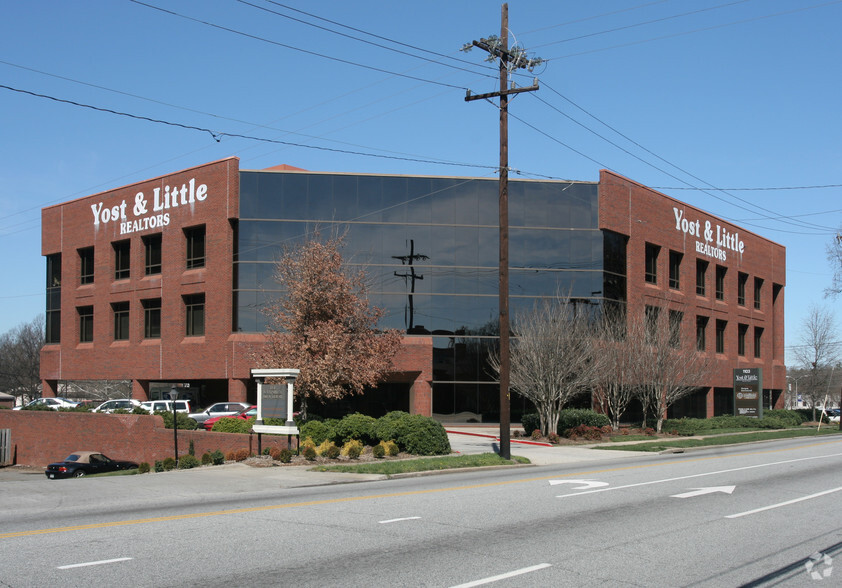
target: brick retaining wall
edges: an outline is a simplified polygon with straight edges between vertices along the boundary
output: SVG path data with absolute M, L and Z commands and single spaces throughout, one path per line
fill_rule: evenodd
M 12 463 L 17 465 L 40 466 L 63 459 L 72 452 L 84 450 L 99 451 L 112 458 L 154 464 L 155 461 L 174 456 L 174 430 L 164 428 L 162 416 L 154 415 L 127 415 L 42 411 L 16 411 L 0 409 L 0 429 L 11 429 Z M 223 453 L 242 448 L 249 448 L 256 453 L 258 449 L 257 435 L 212 432 L 201 430 L 178 430 L 179 455 L 186 455 L 192 439 L 196 457 L 200 458 L 203 453 L 220 449 Z M 262 447 L 287 447 L 287 436 L 262 435 Z

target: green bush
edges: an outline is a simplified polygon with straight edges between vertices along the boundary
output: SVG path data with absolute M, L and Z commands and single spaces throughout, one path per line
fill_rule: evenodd
M 139 465 L 138 469 L 138 473 L 141 474 L 149 473 L 150 471 L 150 464 L 147 462 L 141 462 Z
M 225 456 L 221 450 L 217 449 L 210 454 L 213 465 L 220 465 L 224 464 L 225 460 Z
M 333 440 L 335 434 L 329 423 L 323 421 L 313 420 L 309 420 L 299 427 L 299 434 L 302 439 L 311 438 L 316 445 L 320 445 L 326 440 Z
M 198 426 L 197 422 L 189 418 L 186 413 L 177 413 L 177 418 L 178 428 L 181 430 L 195 430 Z M 163 417 L 165 428 L 172 429 L 173 427 L 173 417 L 172 412 L 159 411 L 155 413 Z
M 254 421 L 252 418 L 246 420 L 237 418 L 221 418 L 215 423 L 214 423 L 211 430 L 215 432 L 238 433 L 248 434 L 250 431 Z
M 374 445 L 372 449 L 372 454 L 374 458 L 380 459 L 384 457 L 386 453 L 384 446 L 381 444 Z
M 345 416 L 336 424 L 334 440 L 338 443 L 346 443 L 351 440 L 355 439 L 360 441 L 365 445 L 372 445 L 376 443 L 375 427 L 378 420 L 370 416 L 357 413 Z
M 708 419 L 680 418 L 682 419 L 665 419 L 662 424 L 662 431 L 670 434 L 674 434 L 684 436 L 691 436 L 695 435 L 706 427 Z
M 416 455 L 445 455 L 450 453 L 451 449 L 447 435 L 443 426 L 432 418 L 419 415 L 407 415 L 401 422 L 399 434 L 395 441 L 399 447 L 403 448 L 406 452 Z
M 292 452 L 288 449 L 281 449 L 278 455 L 277 460 L 283 463 L 290 463 L 292 458 Z
M 159 460 L 156 460 L 154 466 L 154 470 L 157 474 L 164 471 L 163 461 Z
M 565 434 L 566 431 L 580 425 L 585 425 L 591 427 L 597 427 L 610 426 L 611 422 L 607 415 L 601 414 L 589 409 L 565 409 L 560 411 L 560 415 L 557 430 L 558 434 Z
M 201 457 L 201 461 L 202 465 L 211 465 L 213 462 L 211 454 L 209 452 L 205 452 Z
M 399 449 L 396 443 L 390 440 L 391 441 L 382 441 L 374 447 L 382 447 L 384 451 L 384 454 L 391 457 L 399 455 Z
M 764 411 L 764 417 L 772 417 L 777 418 L 786 423 L 791 427 L 799 427 L 802 423 L 806 422 L 806 418 L 799 412 L 795 410 L 778 409 L 774 410 L 768 410 Z
M 407 413 L 402 411 L 393 411 L 376 420 L 375 431 L 376 438 L 382 441 L 396 440 L 399 435 L 406 417 L 411 416 Z
M 533 430 L 540 429 L 540 419 L 538 413 L 532 413 L 530 414 L 524 414 L 521 419 L 521 424 L 524 430 L 527 434 L 531 434 Z
M 178 469 L 191 469 L 200 466 L 201 462 L 193 455 L 188 454 L 179 458 L 178 463 Z
M 162 463 L 163 471 L 170 471 L 176 467 L 176 461 L 174 457 L 166 457 Z
M 301 454 L 309 461 L 314 461 L 317 456 L 315 447 L 311 445 L 304 445 L 301 450 Z

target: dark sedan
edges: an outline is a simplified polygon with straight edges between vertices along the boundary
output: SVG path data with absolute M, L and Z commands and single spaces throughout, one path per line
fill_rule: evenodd
M 71 454 L 62 461 L 49 464 L 46 469 L 45 474 L 48 478 L 53 479 L 75 477 L 82 477 L 86 475 L 138 468 L 138 464 L 130 461 L 113 460 L 101 453 L 89 451 L 78 451 Z

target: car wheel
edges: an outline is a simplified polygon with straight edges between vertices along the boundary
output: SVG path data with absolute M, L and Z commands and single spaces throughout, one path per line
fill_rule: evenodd
M 73 473 L 74 478 L 75 477 L 84 477 L 86 474 L 84 470 L 78 470 Z

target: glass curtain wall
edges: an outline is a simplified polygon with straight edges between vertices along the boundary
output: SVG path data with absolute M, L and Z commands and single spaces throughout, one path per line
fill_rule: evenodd
M 235 267 L 235 329 L 245 332 L 264 332 L 267 324 L 262 309 L 281 293 L 274 279 L 274 265 L 284 246 L 294 246 L 318 228 L 324 237 L 335 231 L 345 235 L 345 261 L 365 268 L 369 278 L 371 303 L 387 309 L 380 326 L 433 337 L 434 354 L 433 413 L 475 412 L 492 421 L 498 415 L 499 390 L 486 362 L 489 350 L 495 348 L 498 332 L 498 180 L 486 179 L 240 171 L 240 209 Z M 615 237 L 608 242 L 616 274 L 609 285 L 603 272 L 605 239 L 598 227 L 598 192 L 596 183 L 533 181 L 511 181 L 509 187 L 510 215 L 510 313 L 513 319 L 521 312 L 528 311 L 539 298 L 561 294 L 600 306 L 607 288 L 612 298 L 625 300 L 625 263 L 616 262 L 617 255 L 624 257 L 624 248 Z M 519 409 L 513 401 L 513 419 Z

